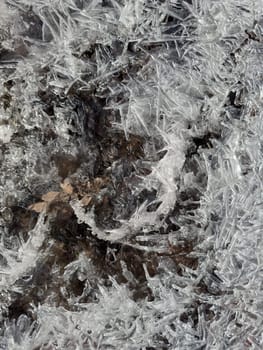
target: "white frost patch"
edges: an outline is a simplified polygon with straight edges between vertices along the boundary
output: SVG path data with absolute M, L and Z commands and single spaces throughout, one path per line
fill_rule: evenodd
M 12 137 L 14 133 L 14 130 L 8 125 L 0 125 L 0 141 L 4 143 L 8 143 L 10 142 Z
M 27 274 L 28 271 L 32 269 L 35 265 L 41 254 L 40 254 L 39 250 L 45 238 L 48 227 L 44 222 L 44 214 L 41 214 L 33 230 L 29 232 L 29 239 L 25 242 L 23 242 L 17 252 L 11 251 L 1 246 L 0 252 L 5 258 L 7 262 L 7 266 L 1 268 L 0 273 L 0 288 L 2 291 L 8 289 L 20 278 Z

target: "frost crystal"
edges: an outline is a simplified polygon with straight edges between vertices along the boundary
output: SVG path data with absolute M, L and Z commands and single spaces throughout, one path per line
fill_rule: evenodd
M 121 349 L 126 350 L 263 349 L 262 232 L 263 125 L 262 112 L 262 47 L 263 21 L 261 0 L 148 0 L 0 0 L 0 287 L 1 291 L 0 350 L 52 350 L 98 350 Z

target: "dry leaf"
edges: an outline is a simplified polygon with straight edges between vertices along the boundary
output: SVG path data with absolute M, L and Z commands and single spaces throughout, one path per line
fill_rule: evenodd
M 85 195 L 81 200 L 82 205 L 87 206 L 91 203 L 92 199 L 92 197 L 88 195 Z
M 38 213 L 45 211 L 47 208 L 47 203 L 45 202 L 38 202 L 34 204 L 33 204 L 28 207 L 28 209 L 32 210 Z
M 65 193 L 71 195 L 73 192 L 73 188 L 68 179 L 65 179 L 63 183 L 60 184 L 60 186 Z
M 51 202 L 56 199 L 56 197 L 61 193 L 59 192 L 58 192 L 53 191 L 49 192 L 45 194 L 41 197 L 43 201 L 44 200 L 46 202 Z

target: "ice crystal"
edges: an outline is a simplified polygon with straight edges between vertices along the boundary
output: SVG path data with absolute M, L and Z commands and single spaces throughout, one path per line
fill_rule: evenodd
M 157 350 L 179 349 L 261 349 L 263 345 L 262 328 L 262 168 L 263 133 L 262 110 L 262 1 L 234 0 L 150 0 L 62 0 L 0 0 L 0 157 L 1 165 L 0 188 L 0 265 L 1 312 L 0 348 L 10 350 L 97 349 Z M 35 210 L 41 199 L 57 194 L 42 210 Z

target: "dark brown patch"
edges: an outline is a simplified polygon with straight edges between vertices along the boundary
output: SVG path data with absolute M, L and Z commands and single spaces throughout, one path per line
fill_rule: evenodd
M 17 206 L 14 206 L 10 209 L 12 209 L 13 217 L 12 223 L 10 226 L 9 231 L 11 235 L 15 235 L 22 234 L 25 241 L 28 237 L 28 232 L 32 230 L 34 227 L 36 223 L 37 219 L 37 215 L 33 212 L 25 208 Z
M 197 268 L 198 264 L 198 258 L 190 255 L 194 252 L 194 250 L 196 242 L 194 241 L 186 240 L 180 242 L 176 245 L 170 245 L 169 252 L 168 254 L 164 254 L 164 255 L 168 255 L 176 264 L 177 266 L 182 265 L 190 268 L 194 270 Z
M 58 171 L 58 175 L 63 179 L 64 179 L 75 172 L 79 167 L 81 163 L 80 159 L 68 154 L 53 154 L 51 157 L 51 161 L 54 161 L 55 165 L 56 166 Z

